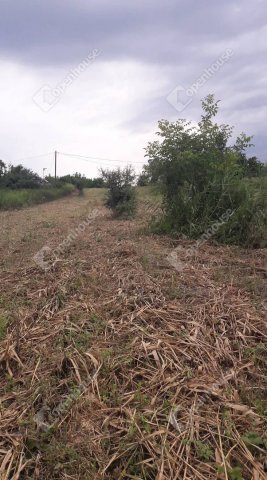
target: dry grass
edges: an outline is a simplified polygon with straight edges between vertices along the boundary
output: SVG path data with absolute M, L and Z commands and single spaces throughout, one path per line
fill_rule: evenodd
M 89 197 L 68 199 L 31 209 L 31 231 L 35 232 L 36 240 L 20 246 L 15 232 L 25 223 L 29 210 L 16 213 L 8 221 L 13 230 L 8 252 L 18 249 L 23 251 L 5 261 L 0 286 L 0 315 L 9 319 L 6 335 L 0 345 L 1 377 L 1 479 L 97 479 L 184 480 L 195 479 L 262 480 L 266 478 L 267 423 L 266 380 L 267 345 L 266 310 L 262 287 L 266 274 L 263 267 L 264 251 L 246 252 L 234 247 L 204 245 L 180 275 L 166 262 L 166 257 L 176 243 L 169 239 L 140 233 L 151 214 L 147 208 L 148 196 L 142 194 L 139 215 L 135 221 L 111 220 L 108 212 L 95 220 L 47 274 L 35 267 L 30 257 L 45 243 L 54 247 L 102 198 Z M 41 222 L 51 223 L 44 234 Z

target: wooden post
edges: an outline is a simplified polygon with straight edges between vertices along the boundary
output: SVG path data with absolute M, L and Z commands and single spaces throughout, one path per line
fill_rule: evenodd
M 55 180 L 56 182 L 57 174 L 57 151 L 55 151 Z

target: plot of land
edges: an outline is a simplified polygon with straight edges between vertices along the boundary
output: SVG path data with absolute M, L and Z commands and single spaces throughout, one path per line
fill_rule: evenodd
M 138 217 L 131 221 L 113 220 L 103 205 L 103 190 L 90 190 L 82 197 L 71 197 L 19 211 L 0 212 L 0 255 L 1 277 L 0 289 L 1 435 L 0 453 L 1 457 L 0 479 L 99 479 L 182 480 L 197 479 L 262 480 L 266 478 L 267 426 L 267 347 L 265 250 L 246 251 L 239 248 L 205 244 L 189 260 L 186 254 L 190 242 L 150 235 L 147 225 L 154 212 L 155 201 L 150 191 L 142 188 L 139 193 Z M 52 258 L 52 268 L 45 272 L 33 262 L 33 256 L 45 245 L 53 250 L 92 212 L 97 213 L 95 217 L 56 260 Z M 168 254 L 178 245 L 184 269 L 178 273 L 167 261 Z

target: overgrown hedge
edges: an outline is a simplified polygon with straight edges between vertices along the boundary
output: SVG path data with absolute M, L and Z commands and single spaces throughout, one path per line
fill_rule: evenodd
M 36 189 L 24 189 L 18 190 L 0 189 L 0 210 L 6 210 L 20 208 L 30 206 L 32 205 L 54 200 L 68 195 L 75 191 L 75 187 L 70 184 L 66 184 L 61 187 L 56 188 L 52 187 L 43 187 Z

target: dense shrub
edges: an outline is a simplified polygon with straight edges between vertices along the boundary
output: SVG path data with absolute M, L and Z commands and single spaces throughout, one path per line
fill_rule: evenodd
M 35 189 L 50 185 L 54 187 L 59 188 L 66 184 L 73 184 L 78 191 L 82 192 L 83 188 L 102 188 L 104 185 L 104 180 L 100 177 L 95 178 L 93 179 L 87 178 L 79 173 L 76 173 L 72 175 L 66 175 L 55 179 L 52 175 L 47 176 L 45 180 L 41 179 L 38 175 L 31 170 L 26 168 L 21 165 L 14 166 L 12 165 L 7 166 L 1 159 L 0 161 L 0 188 L 17 189 L 28 189 L 30 188 Z
M 158 134 L 162 140 L 149 143 L 146 152 L 149 162 L 145 172 L 162 187 L 165 214 L 155 227 L 156 231 L 177 232 L 193 238 L 197 238 L 221 219 L 225 212 L 231 212 L 226 221 L 220 221 L 220 227 L 211 236 L 225 242 L 246 245 L 263 245 L 266 240 L 266 177 L 260 177 L 263 166 L 255 157 L 247 160 L 245 152 L 250 144 L 251 138 L 242 133 L 232 146 L 228 146 L 232 135 L 232 128 L 227 125 L 219 125 L 213 121 L 218 111 L 218 102 L 214 102 L 214 97 L 210 95 L 202 102 L 203 112 L 201 120 L 196 127 L 183 119 L 173 123 L 166 121 L 159 122 L 159 130 Z M 259 176 L 255 179 L 246 177 L 252 177 L 253 172 Z
M 133 216 L 136 208 L 136 194 L 132 184 L 134 180 L 135 176 L 132 167 L 127 167 L 123 169 L 118 168 L 114 170 L 102 170 L 102 177 L 108 190 L 106 201 L 106 206 L 113 211 L 114 216 L 125 217 L 125 218 Z
M 3 182 L 6 172 L 6 165 L 1 159 L 0 162 L 0 187 L 3 183 Z
M 21 165 L 14 166 L 10 165 L 7 170 L 2 168 L 0 164 L 0 170 L 2 171 L 2 175 L 0 171 L 0 179 L 1 177 L 0 183 L 1 187 L 12 189 L 36 189 L 42 185 L 42 179 L 35 173 L 31 170 L 26 168 Z
M 151 183 L 150 182 L 149 174 L 145 172 L 142 172 L 139 176 L 137 182 L 137 186 L 141 187 L 146 186 L 147 186 Z

